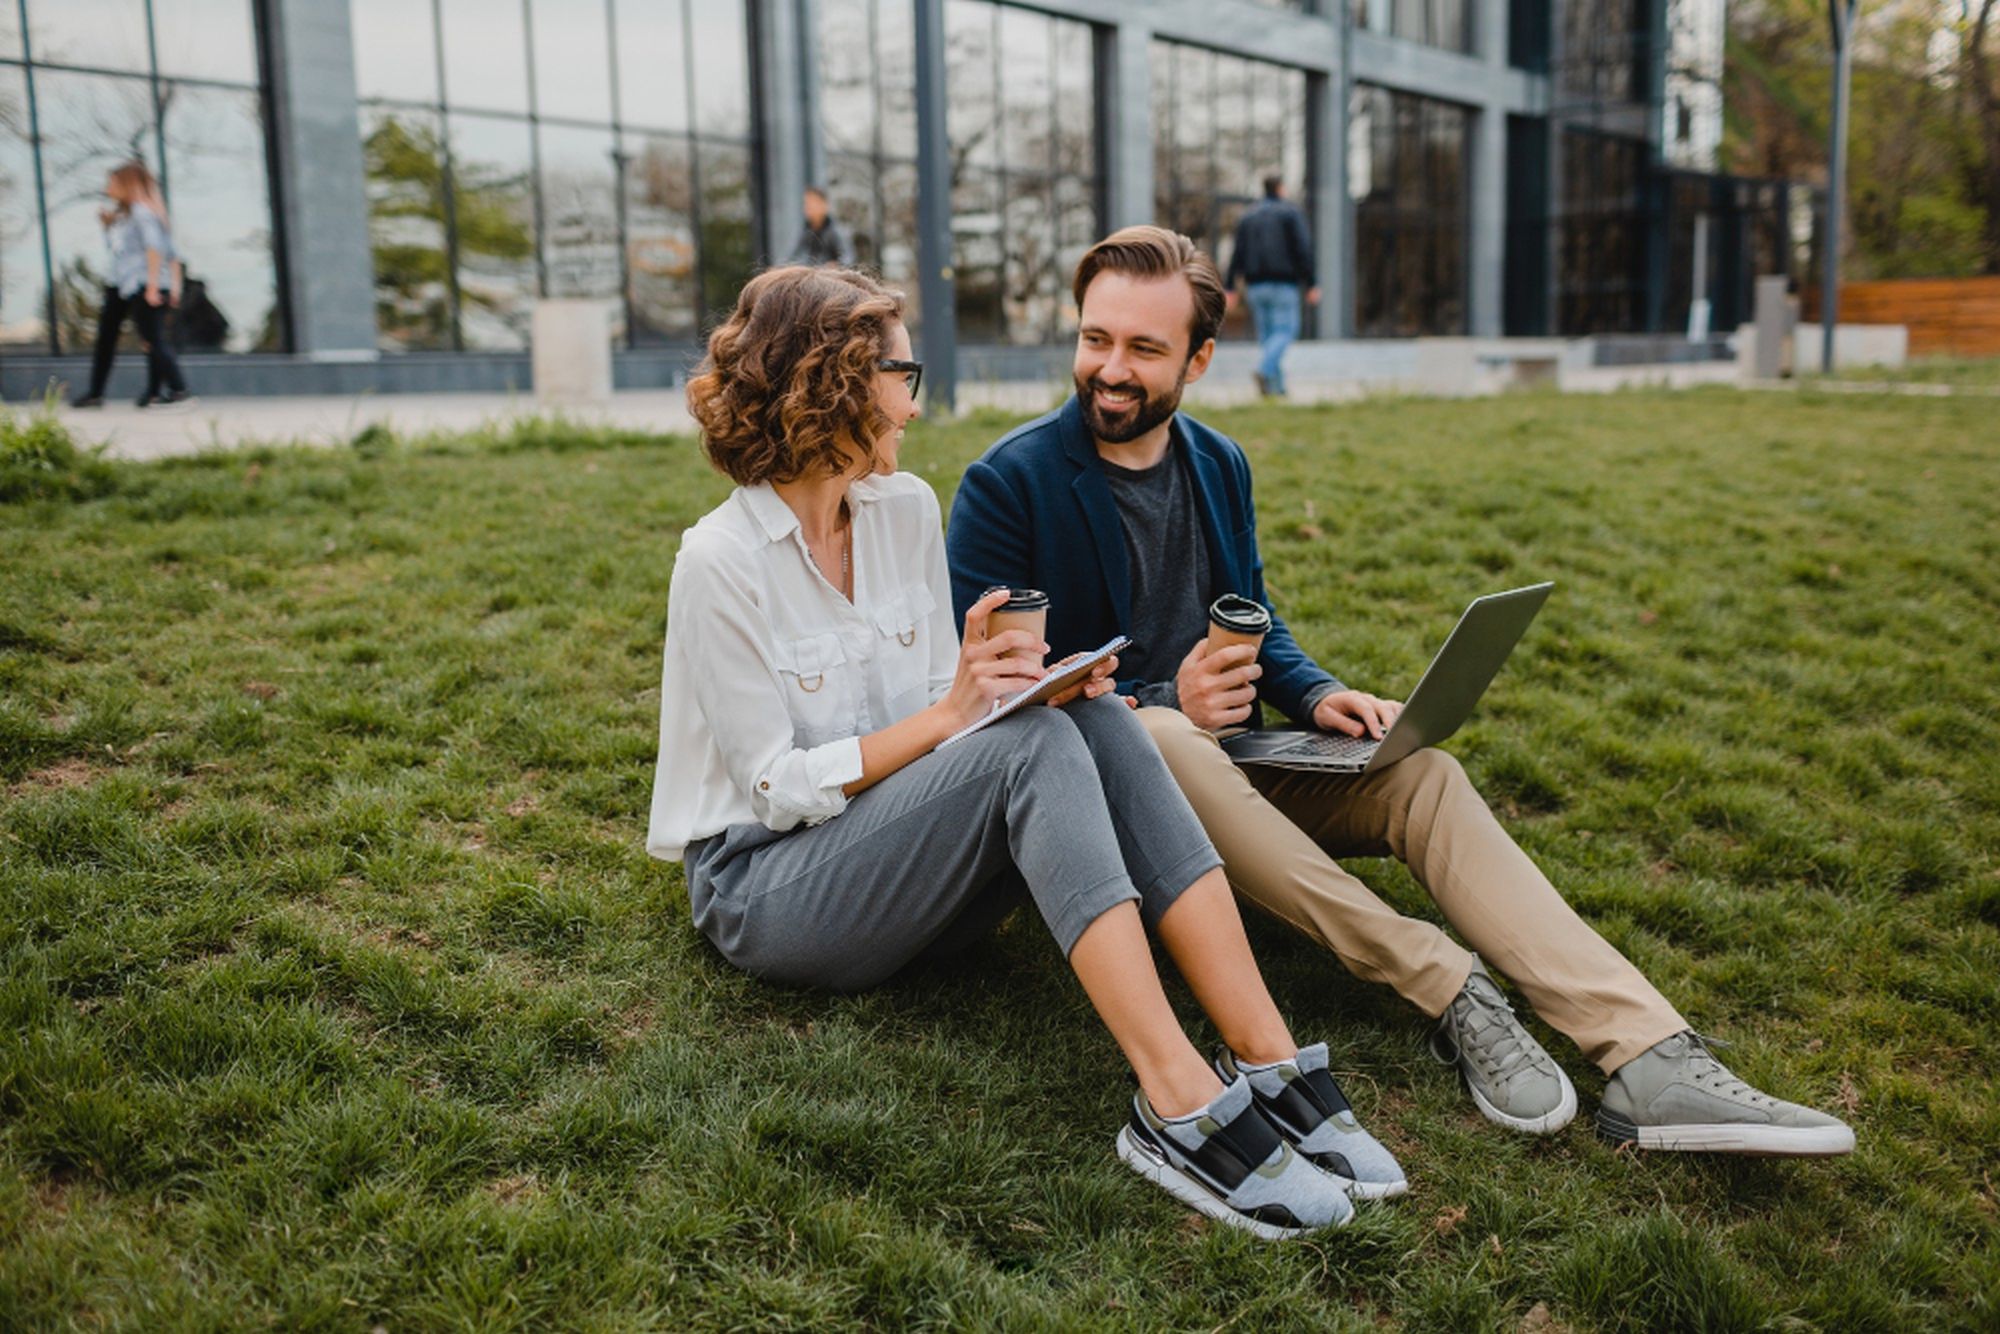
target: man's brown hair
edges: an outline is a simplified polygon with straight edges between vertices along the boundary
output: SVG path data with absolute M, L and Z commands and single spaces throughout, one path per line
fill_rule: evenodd
M 879 362 L 886 354 L 889 326 L 903 316 L 903 296 L 863 273 L 834 267 L 787 266 L 766 271 L 746 284 L 731 315 L 710 336 L 707 355 L 687 385 L 686 398 L 712 465 L 740 485 L 795 481 L 808 476 L 835 476 L 862 460 L 873 463 L 876 439 L 893 425 L 875 402 Z
M 1226 309 L 1226 292 L 1215 263 L 1186 236 L 1154 225 L 1136 225 L 1121 229 L 1093 245 L 1079 261 L 1073 284 L 1074 297 L 1080 311 L 1087 289 L 1100 273 L 1113 272 L 1151 280 L 1179 275 L 1189 283 L 1194 297 L 1190 328 L 1189 356 L 1217 333 Z

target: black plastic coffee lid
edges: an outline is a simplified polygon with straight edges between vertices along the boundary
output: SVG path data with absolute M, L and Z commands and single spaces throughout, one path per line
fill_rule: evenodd
M 1266 607 L 1248 598 L 1233 593 L 1217 598 L 1208 611 L 1212 622 L 1227 629 L 1241 633 L 1256 634 L 1268 632 L 1271 622 L 1271 614 Z
M 1007 612 L 1020 612 L 1044 610 L 1051 604 L 1047 594 L 1040 590 L 1024 588 L 1011 588 L 1009 599 L 996 610 Z M 1005 586 L 994 586 L 985 590 L 981 597 L 1000 590 Z

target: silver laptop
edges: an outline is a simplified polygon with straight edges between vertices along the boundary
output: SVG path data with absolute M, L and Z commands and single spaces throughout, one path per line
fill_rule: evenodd
M 1553 589 L 1552 581 L 1477 598 L 1467 609 L 1409 697 L 1401 714 L 1380 741 L 1306 730 L 1248 730 L 1222 740 L 1223 748 L 1237 763 L 1349 773 L 1377 772 L 1419 749 L 1440 743 L 1458 731 Z

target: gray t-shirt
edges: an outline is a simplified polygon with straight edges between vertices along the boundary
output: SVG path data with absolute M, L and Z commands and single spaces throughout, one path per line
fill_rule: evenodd
M 1176 432 L 1159 464 L 1137 471 L 1099 460 L 1122 518 L 1131 587 L 1132 622 L 1127 631 L 1135 645 L 1121 656 L 1118 676 L 1147 683 L 1135 692 L 1141 705 L 1178 707 L 1175 679 L 1181 662 L 1192 645 L 1207 635 L 1207 608 L 1211 600 L 1211 561 L 1181 443 Z

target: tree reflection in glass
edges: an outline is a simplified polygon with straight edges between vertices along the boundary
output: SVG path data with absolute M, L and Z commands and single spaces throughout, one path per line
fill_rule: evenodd
M 442 139 L 434 116 L 423 112 L 374 109 L 364 112 L 364 167 L 367 183 L 375 282 L 378 342 L 385 348 L 442 348 L 451 346 L 450 273 L 445 238 L 445 193 Z

